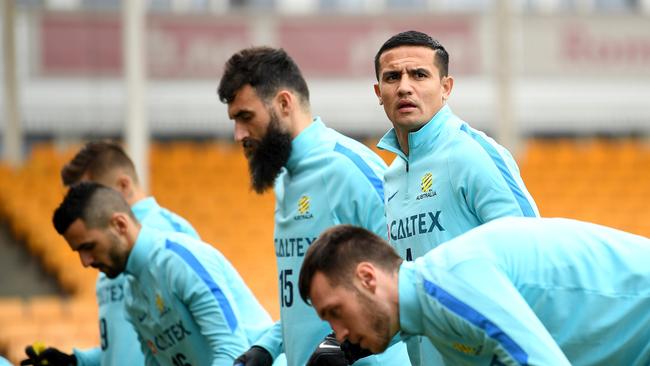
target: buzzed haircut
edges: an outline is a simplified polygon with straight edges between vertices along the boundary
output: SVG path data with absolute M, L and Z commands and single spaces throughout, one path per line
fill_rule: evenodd
M 66 232 L 72 223 L 78 219 L 82 220 L 87 228 L 104 228 L 108 226 L 113 213 L 118 212 L 127 213 L 136 223 L 137 220 L 132 212 L 130 207 L 120 193 L 113 189 L 94 182 L 82 182 L 77 184 L 72 185 L 61 203 L 54 213 L 53 218 L 53 224 L 57 232 L 62 235 Z
M 337 225 L 323 232 L 307 251 L 304 258 L 299 277 L 299 291 L 303 300 L 308 304 L 312 279 L 317 272 L 323 273 L 333 287 L 340 285 L 347 286 L 351 284 L 351 276 L 356 265 L 361 262 L 369 262 L 388 272 L 396 271 L 399 267 L 403 260 L 397 253 L 392 246 L 380 237 L 364 228 L 350 225 Z
M 439 70 L 440 77 L 448 76 L 449 55 L 443 46 L 439 42 L 428 35 L 418 31 L 411 30 L 399 33 L 393 36 L 382 45 L 375 57 L 375 71 L 378 82 L 380 79 L 380 63 L 379 61 L 382 54 L 388 50 L 403 46 L 420 46 L 429 48 L 435 51 L 434 63 Z
M 224 103 L 231 103 L 235 98 L 237 92 L 247 84 L 254 88 L 259 98 L 266 104 L 282 88 L 290 89 L 299 94 L 301 105 L 309 107 L 309 91 L 305 80 L 298 66 L 294 61 L 284 50 L 263 46 L 243 49 L 236 53 L 226 62 L 223 74 L 218 89 L 219 99 Z
M 110 141 L 92 141 L 85 144 L 83 148 L 61 169 L 61 177 L 64 185 L 67 186 L 80 182 L 86 173 L 90 179 L 99 179 L 114 169 L 122 169 L 137 184 L 138 179 L 134 164 L 122 147 L 118 143 Z

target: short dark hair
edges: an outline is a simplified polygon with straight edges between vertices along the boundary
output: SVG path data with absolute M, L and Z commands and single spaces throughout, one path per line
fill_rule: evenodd
M 443 46 L 439 42 L 428 35 L 418 31 L 411 30 L 399 33 L 393 36 L 382 45 L 375 57 L 375 70 L 377 79 L 379 82 L 379 76 L 380 64 L 379 60 L 382 54 L 388 50 L 403 46 L 418 46 L 427 47 L 435 51 L 434 64 L 439 68 L 440 77 L 448 76 L 449 55 Z
M 350 225 L 337 225 L 323 232 L 307 251 L 304 258 L 299 277 L 299 291 L 303 300 L 308 304 L 312 279 L 317 272 L 323 273 L 328 279 L 332 286 L 349 283 L 351 273 L 358 263 L 365 261 L 370 262 L 382 269 L 391 272 L 398 269 L 403 260 L 387 242 L 375 234 L 363 228 Z
M 253 47 L 244 49 L 236 53 L 226 62 L 223 74 L 218 89 L 219 99 L 224 103 L 231 103 L 239 90 L 247 84 L 254 88 L 261 100 L 266 103 L 282 88 L 287 88 L 296 92 L 299 96 L 303 105 L 309 106 L 309 91 L 306 83 L 299 68 L 292 58 L 282 49 L 267 47 Z
M 128 213 L 133 220 L 137 222 L 128 204 L 119 192 L 113 189 L 94 182 L 83 182 L 72 185 L 61 203 L 54 213 L 53 218 L 53 224 L 57 232 L 61 235 L 65 233 L 73 222 L 80 219 L 84 222 L 87 228 L 103 228 L 107 226 L 113 213 L 118 212 Z
M 61 177 L 64 185 L 69 186 L 79 182 L 87 172 L 92 179 L 98 179 L 111 170 L 117 168 L 121 168 L 137 183 L 138 179 L 134 164 L 124 150 L 118 143 L 109 141 L 92 141 L 85 144 L 77 153 L 61 170 Z

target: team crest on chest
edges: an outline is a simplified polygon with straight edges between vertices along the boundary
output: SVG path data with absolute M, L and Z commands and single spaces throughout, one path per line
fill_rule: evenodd
M 311 204 L 310 197 L 306 195 L 302 195 L 304 196 L 301 196 L 297 203 L 297 207 L 298 213 L 294 218 L 296 220 L 304 220 L 313 218 L 313 214 L 310 211 L 311 208 Z
M 159 312 L 159 314 L 161 317 L 168 313 L 170 311 L 169 307 L 166 306 L 162 297 L 160 294 L 156 294 L 156 298 L 155 303 L 156 301 L 156 306 Z
M 476 347 L 474 347 L 456 342 L 455 341 L 452 345 L 453 348 L 460 352 L 470 355 L 476 355 L 480 354 L 482 348 L 480 345 Z
M 419 200 L 433 197 L 437 195 L 436 191 L 432 190 L 434 179 L 431 173 L 427 172 L 421 179 L 420 184 L 420 189 L 421 193 L 416 198 L 416 200 Z

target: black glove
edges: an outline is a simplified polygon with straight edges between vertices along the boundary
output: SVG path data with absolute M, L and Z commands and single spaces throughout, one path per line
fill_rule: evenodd
M 259 346 L 253 346 L 247 351 L 241 355 L 234 361 L 233 366 L 271 366 L 273 363 L 273 359 L 270 353 L 265 349 Z
M 324 338 L 324 340 L 320 343 L 307 362 L 306 366 L 347 366 L 349 363 L 342 349 L 340 344 L 336 339 L 334 333 L 332 333 Z
M 371 351 L 361 347 L 359 344 L 354 344 L 346 340 L 340 345 L 340 347 L 344 353 L 345 357 L 349 363 L 351 365 L 358 360 L 365 357 L 369 356 L 373 354 Z
M 77 366 L 77 361 L 75 354 L 70 355 L 62 352 L 55 348 L 50 347 L 45 349 L 40 352 L 36 351 L 33 346 L 28 346 L 25 348 L 25 352 L 29 358 L 21 361 L 20 366 L 45 366 L 43 365 L 51 366 Z

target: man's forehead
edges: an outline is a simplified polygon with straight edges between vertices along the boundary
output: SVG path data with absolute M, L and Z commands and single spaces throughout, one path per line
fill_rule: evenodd
M 434 68 L 435 52 L 431 48 L 420 46 L 401 46 L 385 51 L 380 57 L 380 64 L 382 68 L 389 69 L 397 69 L 406 67 L 411 68 Z
M 81 244 L 86 241 L 89 234 L 89 230 L 86 225 L 84 221 L 80 218 L 79 218 L 72 222 L 64 234 L 65 239 L 66 239 L 73 250 L 74 250 Z
M 315 309 L 319 312 L 323 309 L 333 306 L 339 303 L 343 300 L 339 294 L 341 286 L 332 286 L 328 278 L 321 272 L 317 272 L 312 279 L 311 290 L 310 296 L 311 302 Z
M 230 118 L 232 118 L 237 114 L 243 111 L 253 111 L 257 108 L 264 105 L 258 96 L 254 88 L 248 84 L 246 84 L 235 92 L 233 100 L 228 104 L 228 113 Z

